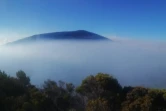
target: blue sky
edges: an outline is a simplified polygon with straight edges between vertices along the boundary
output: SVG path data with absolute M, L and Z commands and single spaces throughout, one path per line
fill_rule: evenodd
M 102 35 L 109 36 L 116 36 L 124 38 L 161 40 L 166 40 L 166 0 L 0 0 L 0 41 L 4 41 L 8 40 L 9 41 L 28 36 L 35 34 L 49 32 L 59 31 L 74 30 L 82 29 L 94 32 Z

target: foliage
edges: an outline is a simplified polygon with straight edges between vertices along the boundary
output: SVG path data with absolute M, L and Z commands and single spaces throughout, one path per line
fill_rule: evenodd
M 126 102 L 125 100 L 122 104 L 122 111 L 134 111 L 132 110 L 137 111 L 165 111 L 166 109 L 166 102 L 165 97 L 164 99 L 166 92 L 165 94 L 165 90 L 157 90 L 140 87 L 135 87 L 132 91 L 128 93 L 126 97 Z
M 109 104 L 107 100 L 102 98 L 98 98 L 94 100 L 89 100 L 86 107 L 86 111 L 110 111 Z
M 88 101 L 95 99 L 100 98 L 106 99 L 108 101 L 109 107 L 110 109 L 115 111 L 119 109 L 120 107 L 120 96 L 122 89 L 121 85 L 120 85 L 116 79 L 109 75 L 107 74 L 99 73 L 95 76 L 91 75 L 92 76 L 89 76 L 85 79 L 83 80 L 81 85 L 76 89 L 77 92 L 87 97 L 88 99 Z
M 166 89 L 153 89 L 141 87 L 134 87 L 128 86 L 122 87 L 117 80 L 112 76 L 108 74 L 98 73 L 99 74 L 89 76 L 83 80 L 80 86 L 76 87 L 71 83 L 66 83 L 62 81 L 57 82 L 50 80 L 45 81 L 41 88 L 39 88 L 34 85 L 30 83 L 30 79 L 25 72 L 20 70 L 16 73 L 16 77 L 12 77 L 8 75 L 4 72 L 0 71 L 0 111 L 166 111 Z

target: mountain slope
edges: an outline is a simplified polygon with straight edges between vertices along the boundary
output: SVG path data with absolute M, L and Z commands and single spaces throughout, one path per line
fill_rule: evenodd
M 40 41 L 48 41 L 52 40 L 50 41 L 57 40 L 91 40 L 95 41 L 102 40 L 111 40 L 107 38 L 97 34 L 83 30 L 78 30 L 76 31 L 71 31 L 57 32 L 47 33 L 34 35 L 29 37 L 25 38 L 9 43 L 7 44 L 19 44 L 30 43 Z

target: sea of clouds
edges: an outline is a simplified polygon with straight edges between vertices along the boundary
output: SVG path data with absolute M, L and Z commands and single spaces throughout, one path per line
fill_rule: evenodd
M 26 72 L 29 77 L 31 78 L 31 82 L 37 85 L 41 85 L 44 80 L 51 79 L 56 81 L 61 80 L 69 82 L 72 82 L 77 85 L 80 84 L 82 79 L 91 74 L 95 74 L 99 72 L 107 73 L 112 75 L 119 80 L 119 82 L 123 85 L 141 86 L 157 88 L 166 88 L 166 43 L 161 41 L 150 41 L 128 40 L 118 40 L 109 41 L 97 41 L 93 42 L 83 41 L 66 41 L 44 42 L 38 42 L 31 44 L 27 45 L 5 46 L 0 46 L 0 69 L 5 72 L 12 76 L 15 76 L 15 74 L 18 70 L 22 70 Z

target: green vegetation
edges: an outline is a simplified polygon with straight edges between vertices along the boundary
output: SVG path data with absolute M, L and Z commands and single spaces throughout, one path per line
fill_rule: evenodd
M 91 75 L 84 79 L 80 86 L 76 87 L 71 83 L 66 83 L 62 81 L 57 82 L 50 80 L 45 81 L 40 88 L 35 86 L 30 83 L 30 78 L 23 71 L 19 71 L 16 73 L 16 77 L 11 77 L 4 72 L 0 72 L 0 111 L 166 111 L 166 90 L 155 89 L 151 89 L 142 87 L 123 87 L 119 84 L 117 79 L 116 79 L 110 75 L 101 73 L 96 74 L 95 76 Z

